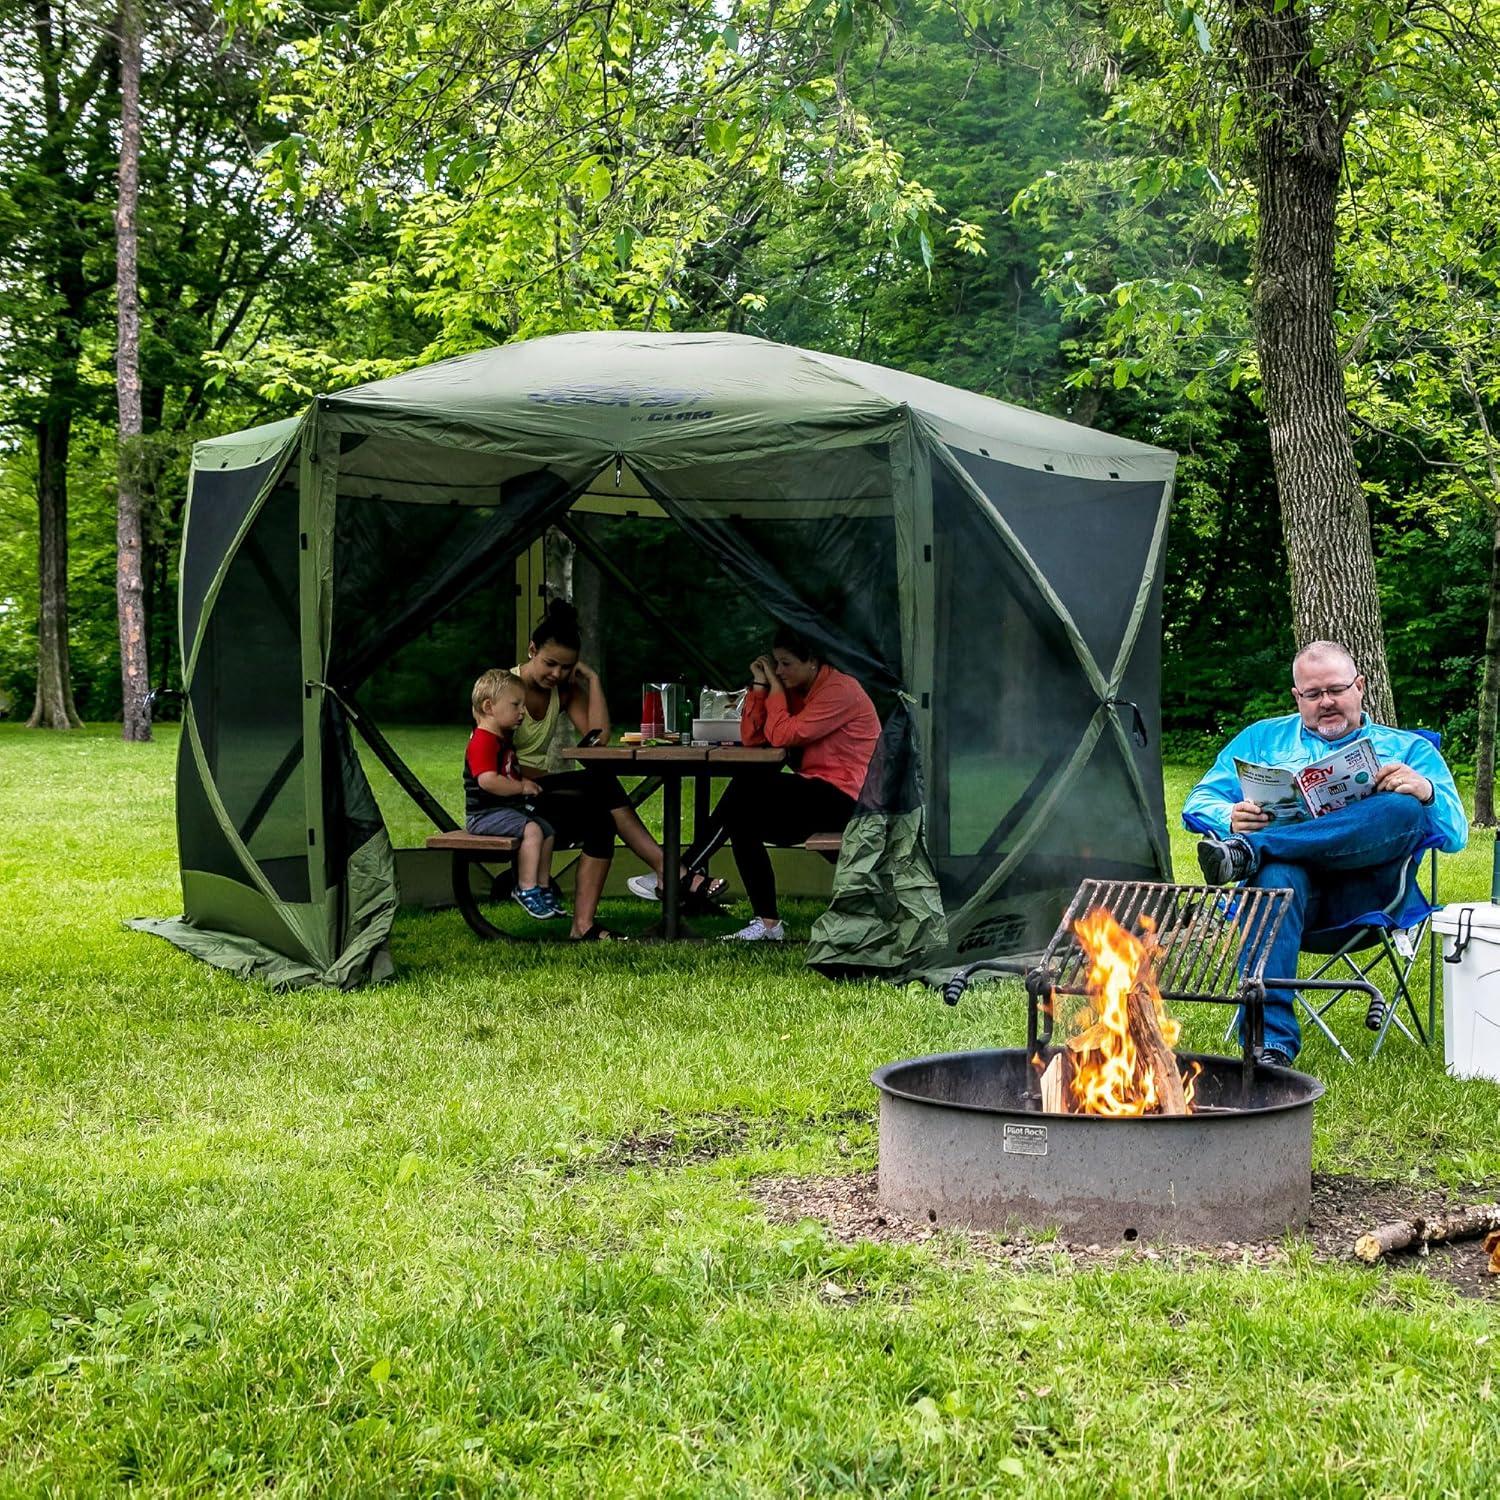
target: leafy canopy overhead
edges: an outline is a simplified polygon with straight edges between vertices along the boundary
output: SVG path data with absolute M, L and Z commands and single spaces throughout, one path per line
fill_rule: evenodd
M 397 306 L 429 332 L 422 360 L 561 329 L 668 326 L 686 304 L 689 260 L 767 212 L 856 216 L 875 240 L 899 243 L 931 266 L 937 235 L 974 254 L 983 249 L 979 228 L 961 218 L 946 221 L 932 191 L 905 174 L 901 152 L 879 135 L 842 85 L 842 57 L 884 22 L 875 5 L 853 0 L 694 0 L 565 0 L 462 0 L 434 9 L 427 0 L 386 0 L 328 24 L 292 47 L 266 106 L 296 126 L 264 159 L 274 187 L 294 204 L 329 195 L 361 204 L 373 221 L 389 220 L 393 247 L 347 287 L 345 307 L 356 314 Z M 339 369 L 319 369 L 288 346 L 279 350 L 289 380 L 378 375 L 410 361 L 363 358 Z M 733 277 L 718 290 L 732 304 L 757 305 L 759 290 Z M 240 23 L 271 21 L 251 0 Z

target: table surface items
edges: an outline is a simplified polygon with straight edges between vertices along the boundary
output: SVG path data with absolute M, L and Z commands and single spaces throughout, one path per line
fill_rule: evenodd
M 636 761 L 644 765 L 677 766 L 689 770 L 698 767 L 713 769 L 724 767 L 784 764 L 786 757 L 786 750 L 773 747 L 659 745 L 655 746 L 611 745 L 570 748 L 566 753 L 567 757 L 585 764 L 617 765 Z

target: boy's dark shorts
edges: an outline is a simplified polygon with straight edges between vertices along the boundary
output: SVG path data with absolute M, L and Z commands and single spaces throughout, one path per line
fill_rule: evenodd
M 488 836 L 504 836 L 521 838 L 528 823 L 535 823 L 540 827 L 543 839 L 554 837 L 555 831 L 550 823 L 518 807 L 503 807 L 491 809 L 475 815 L 466 820 L 466 832 Z

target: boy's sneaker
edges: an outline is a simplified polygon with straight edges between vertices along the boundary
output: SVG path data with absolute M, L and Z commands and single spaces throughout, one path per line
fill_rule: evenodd
M 548 892 L 540 886 L 522 888 L 518 886 L 513 893 L 514 899 L 531 917 L 542 920 L 550 919 L 558 914 L 553 908 Z
M 639 898 L 659 902 L 658 877 L 653 873 L 646 873 L 630 877 L 627 881 L 627 886 L 631 893 Z
M 1239 837 L 1233 836 L 1228 839 L 1205 837 L 1200 840 L 1197 846 L 1198 861 L 1205 880 L 1210 886 L 1222 886 L 1237 883 L 1246 879 L 1253 873 L 1253 855 L 1250 845 Z
M 757 916 L 745 927 L 736 932 L 726 936 L 723 941 L 765 941 L 782 942 L 785 936 L 783 924 L 779 922 L 768 924 Z
M 554 918 L 568 917 L 569 913 L 555 889 L 549 886 L 540 888 L 550 908 L 549 915 Z

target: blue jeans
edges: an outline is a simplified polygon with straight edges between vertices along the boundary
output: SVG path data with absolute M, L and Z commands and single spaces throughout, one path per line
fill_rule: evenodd
M 1379 793 L 1320 818 L 1300 823 L 1277 825 L 1241 837 L 1252 850 L 1257 868 L 1245 885 L 1260 888 L 1290 888 L 1294 894 L 1279 932 L 1268 952 L 1264 972 L 1268 977 L 1295 977 L 1304 932 L 1343 927 L 1362 915 L 1383 910 L 1398 894 L 1402 872 L 1410 858 L 1427 840 L 1428 830 L 1423 808 L 1414 798 L 1401 794 Z M 1264 1044 L 1294 1058 L 1301 1044 L 1292 990 L 1276 989 L 1266 992 L 1264 1011 Z

